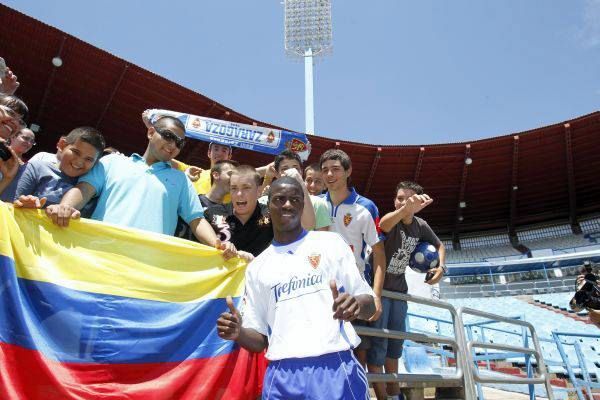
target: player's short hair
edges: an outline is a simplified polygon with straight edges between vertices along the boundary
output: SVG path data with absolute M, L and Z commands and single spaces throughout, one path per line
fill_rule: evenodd
M 239 163 L 237 161 L 231 160 L 220 160 L 215 163 L 215 164 L 210 170 L 210 178 L 211 186 L 214 182 L 213 173 L 217 172 L 219 174 L 221 173 L 224 165 L 229 165 L 233 168 L 235 169 L 235 168 L 239 167 Z
M 271 184 L 268 196 L 268 201 L 270 202 L 272 192 L 273 194 L 273 189 L 279 186 L 286 184 L 293 186 L 298 189 L 298 190 L 303 196 L 303 190 L 302 186 L 299 181 L 294 178 L 288 176 L 285 176 L 281 177 L 276 180 Z
M 177 118 L 170 116 L 162 116 L 156 120 L 153 124 L 154 127 L 162 129 L 168 129 L 170 124 L 175 126 L 184 132 L 185 132 L 185 127 L 183 123 Z
M 96 149 L 98 154 L 102 153 L 105 148 L 105 141 L 103 136 L 100 131 L 95 128 L 86 126 L 73 129 L 65 138 L 65 142 L 68 144 L 74 144 L 78 139 L 91 145 Z
M 300 169 L 302 166 L 302 161 L 299 155 L 296 153 L 290 150 L 286 149 L 276 156 L 274 162 L 274 167 L 276 171 L 279 171 L 279 167 L 281 163 L 282 162 L 287 159 L 290 160 L 295 160 L 299 163 Z
M 395 195 L 396 195 L 399 190 L 404 189 L 411 190 L 415 192 L 415 194 L 420 195 L 424 193 L 424 188 L 420 185 L 414 182 L 410 181 L 402 181 L 397 185 L 394 196 Z
M 352 165 L 350 158 L 347 153 L 342 150 L 338 149 L 329 149 L 322 154 L 319 161 L 319 168 L 321 168 L 324 162 L 330 160 L 338 160 L 342 166 L 346 171 L 350 169 Z
M 308 171 L 312 170 L 317 172 L 321 172 L 319 163 L 316 162 L 309 164 L 304 170 L 305 177 L 308 172 Z
M 262 184 L 262 179 L 260 175 L 256 170 L 255 168 L 249 165 L 240 165 L 234 169 L 231 176 L 238 175 L 242 176 L 243 175 L 247 175 L 252 176 L 258 188 Z

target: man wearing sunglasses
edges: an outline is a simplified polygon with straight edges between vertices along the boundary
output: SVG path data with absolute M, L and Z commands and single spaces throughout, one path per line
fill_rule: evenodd
M 98 203 L 91 218 L 107 222 L 170 235 L 174 234 L 178 216 L 188 223 L 197 239 L 202 243 L 225 250 L 225 257 L 228 258 L 236 254 L 234 245 L 221 245 L 211 227 L 204 218 L 203 210 L 196 193 L 185 174 L 171 167 L 171 160 L 178 155 L 184 144 L 185 129 L 180 120 L 165 115 L 147 129 L 148 146 L 143 156 L 135 153 L 129 157 L 119 154 L 111 154 L 103 157 L 91 171 L 79 179 L 79 183 L 65 194 L 58 205 L 50 206 L 46 209 L 48 215 L 58 226 L 67 226 L 71 218 L 79 218 L 81 210 L 94 196 L 98 196 Z

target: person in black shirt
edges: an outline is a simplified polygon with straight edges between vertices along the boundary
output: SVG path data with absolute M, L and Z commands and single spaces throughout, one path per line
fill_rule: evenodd
M 258 203 L 259 189 L 262 179 L 258 173 L 252 166 L 243 165 L 236 168 L 230 176 L 230 183 L 231 203 L 224 205 L 214 205 L 205 210 L 205 217 L 210 224 L 221 241 L 233 243 L 239 251 L 247 252 L 256 256 L 269 246 L 273 238 L 273 232 L 267 206 Z

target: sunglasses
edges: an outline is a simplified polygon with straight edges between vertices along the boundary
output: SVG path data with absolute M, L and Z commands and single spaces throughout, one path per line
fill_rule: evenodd
M 154 129 L 162 138 L 168 142 L 173 143 L 175 144 L 178 149 L 184 148 L 183 147 L 185 143 L 185 138 L 181 138 L 169 130 L 167 129 L 158 128 L 154 127 Z

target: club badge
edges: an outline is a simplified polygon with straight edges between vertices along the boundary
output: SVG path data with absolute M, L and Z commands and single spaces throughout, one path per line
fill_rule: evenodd
M 316 254 L 314 253 L 310 255 L 309 254 L 308 259 L 312 267 L 315 269 L 318 267 L 320 262 L 321 256 L 320 254 Z
M 349 213 L 345 213 L 343 221 L 345 226 L 348 227 L 352 220 L 352 215 Z

